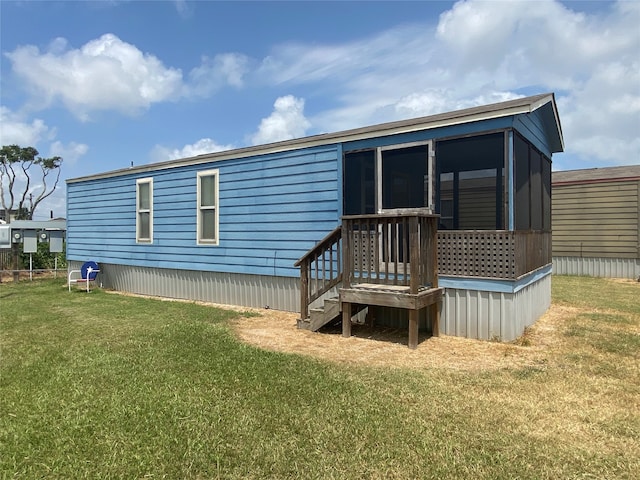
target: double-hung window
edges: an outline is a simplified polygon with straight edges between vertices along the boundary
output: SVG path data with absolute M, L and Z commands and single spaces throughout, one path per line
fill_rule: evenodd
M 152 243 L 153 239 L 153 178 L 143 178 L 136 181 L 136 243 Z
M 197 243 L 203 245 L 217 245 L 219 241 L 219 234 L 218 230 L 219 222 L 218 194 L 219 176 L 218 170 L 209 170 L 207 171 L 198 172 L 197 177 Z

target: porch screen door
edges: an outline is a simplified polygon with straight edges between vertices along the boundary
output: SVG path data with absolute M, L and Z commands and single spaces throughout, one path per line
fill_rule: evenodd
M 417 144 L 397 145 L 378 149 L 377 161 L 379 174 L 377 183 L 378 191 L 377 199 L 378 203 L 378 211 L 392 211 L 398 209 L 432 208 L 433 203 L 432 168 L 432 159 L 430 155 L 430 143 Z
M 378 212 L 389 213 L 404 209 L 431 209 L 433 202 L 432 171 L 433 163 L 430 154 L 430 142 L 419 144 L 405 144 L 379 148 L 377 152 L 378 190 Z M 411 262 L 408 244 L 408 235 L 403 224 L 397 224 L 392 228 L 387 228 L 378 232 L 381 240 L 379 244 L 381 249 L 379 255 L 384 261 L 397 263 L 398 274 L 406 274 L 403 267 Z
M 392 213 L 404 209 L 432 209 L 434 202 L 432 143 L 426 142 L 395 145 L 345 153 L 344 184 L 344 215 L 351 215 L 381 213 Z M 378 258 L 382 262 L 394 262 L 399 263 L 397 274 L 404 274 L 403 266 L 409 263 L 409 253 L 406 242 L 402 240 L 405 236 L 404 227 L 399 223 L 382 230 L 381 226 L 371 231 L 361 231 L 357 239 L 358 245 L 354 245 L 354 258 Z M 371 245 L 378 245 L 378 255 L 371 254 Z
M 432 208 L 434 201 L 433 171 L 432 148 L 431 142 L 387 146 L 368 150 L 345 153 L 344 180 L 343 190 L 344 198 L 344 215 L 371 214 L 378 212 L 391 212 L 398 209 Z

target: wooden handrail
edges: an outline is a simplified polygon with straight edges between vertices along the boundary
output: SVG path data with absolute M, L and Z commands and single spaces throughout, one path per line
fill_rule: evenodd
M 414 294 L 426 287 L 432 288 L 437 286 L 437 259 L 436 244 L 437 220 L 440 216 L 417 211 L 403 211 L 382 214 L 343 216 L 343 235 L 344 266 L 343 287 L 348 289 L 354 284 L 363 283 L 400 286 L 409 287 L 410 293 Z
M 293 266 L 300 267 L 301 320 L 309 317 L 309 305 L 328 291 L 336 286 L 342 281 L 343 271 L 341 253 L 342 227 L 338 226 L 297 261 Z
M 322 249 L 326 245 L 332 242 L 335 236 L 341 236 L 341 226 L 339 225 L 333 230 L 328 234 L 306 253 L 298 260 L 294 264 L 295 268 L 299 266 L 309 257 L 314 255 L 316 251 Z
M 319 242 L 294 264 L 300 271 L 301 319 L 309 318 L 309 305 L 342 282 L 344 289 L 355 283 L 370 283 L 407 286 L 412 293 L 425 286 L 438 287 L 438 275 L 487 278 L 515 279 L 551 262 L 551 232 L 511 231 L 437 231 L 436 216 L 410 212 L 401 212 L 393 214 L 371 215 L 359 215 L 343 217 L 343 225 L 337 227 Z

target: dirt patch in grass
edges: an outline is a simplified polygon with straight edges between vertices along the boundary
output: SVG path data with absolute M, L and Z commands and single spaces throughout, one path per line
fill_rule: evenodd
M 299 354 L 337 363 L 359 366 L 393 367 L 422 369 L 437 368 L 465 371 L 497 370 L 507 368 L 526 368 L 545 369 L 551 362 L 570 352 L 572 338 L 569 334 L 573 324 L 581 333 L 585 328 L 575 323 L 585 315 L 592 315 L 596 310 L 589 307 L 575 307 L 562 302 L 553 303 L 550 309 L 516 341 L 508 343 L 475 340 L 443 335 L 436 337 L 420 334 L 418 349 L 410 350 L 407 346 L 407 330 L 353 325 L 351 338 L 342 338 L 340 325 L 323 328 L 319 333 L 297 329 L 298 314 L 270 309 L 261 309 L 195 302 L 250 314 L 231 321 L 231 325 L 238 338 L 245 343 L 267 350 Z M 634 280 L 606 279 L 610 283 L 639 285 Z M 624 329 L 637 334 L 637 328 L 626 325 Z M 606 309 L 596 311 L 607 313 Z
M 612 283 L 621 284 L 633 285 L 637 285 L 640 283 L 640 279 L 636 279 L 618 278 L 607 278 L 606 280 Z
M 342 338 L 339 327 L 321 332 L 311 332 L 297 329 L 296 322 L 297 314 L 272 310 L 255 310 L 259 316 L 234 320 L 232 324 L 239 338 L 245 342 L 264 349 L 301 354 L 335 362 L 353 365 L 395 367 L 424 369 L 433 367 L 460 370 L 481 370 L 544 365 L 557 345 L 564 341 L 557 328 L 562 320 L 579 313 L 579 309 L 563 306 L 552 306 L 550 310 L 527 331 L 524 338 L 512 343 L 488 342 L 449 336 L 432 337 L 421 335 L 418 349 L 410 350 L 407 346 L 407 331 L 399 329 L 384 329 L 366 326 L 353 325 L 351 338 Z
M 297 329 L 297 313 L 268 309 L 261 309 L 184 300 L 185 302 L 201 304 L 248 314 L 230 322 L 237 337 L 245 343 L 267 350 L 304 355 L 320 359 L 349 365 L 424 369 L 435 368 L 470 371 L 492 370 L 532 366 L 539 367 L 544 366 L 566 340 L 562 334 L 563 322 L 581 313 L 582 309 L 561 305 L 554 305 L 532 326 L 527 329 L 523 337 L 511 343 L 475 340 L 444 335 L 433 337 L 420 333 L 418 348 L 413 351 L 407 347 L 407 331 L 402 329 L 392 329 L 353 324 L 351 338 L 342 338 L 339 324 L 336 328 L 324 327 L 320 333 Z M 132 296 L 144 296 L 120 292 L 109 292 Z M 173 299 L 152 297 L 166 301 L 184 301 Z

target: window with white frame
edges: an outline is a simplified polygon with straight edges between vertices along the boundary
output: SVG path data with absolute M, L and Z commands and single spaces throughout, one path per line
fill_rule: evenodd
M 197 243 L 204 245 L 217 245 L 219 240 L 219 234 L 218 230 L 219 224 L 218 193 L 219 177 L 218 170 L 209 170 L 207 171 L 198 172 L 197 177 Z
M 153 178 L 144 178 L 136 180 L 136 243 L 152 243 L 153 239 Z

